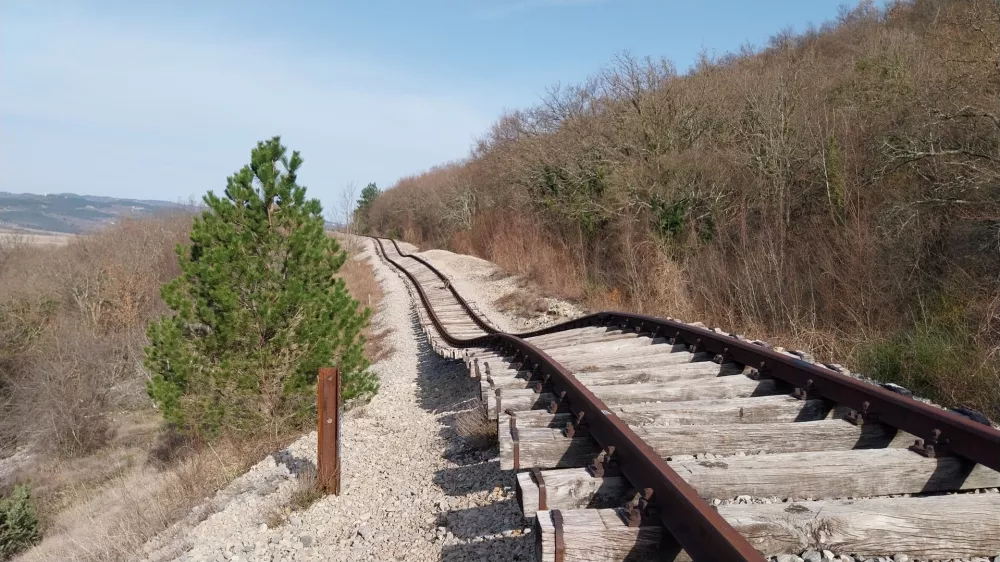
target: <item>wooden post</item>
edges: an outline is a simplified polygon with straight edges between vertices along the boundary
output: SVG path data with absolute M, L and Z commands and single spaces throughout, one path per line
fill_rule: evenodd
M 340 461 L 340 410 L 341 380 L 339 370 L 335 368 L 320 368 L 318 380 L 318 429 L 317 468 L 317 484 L 322 491 L 339 495 L 341 478 Z

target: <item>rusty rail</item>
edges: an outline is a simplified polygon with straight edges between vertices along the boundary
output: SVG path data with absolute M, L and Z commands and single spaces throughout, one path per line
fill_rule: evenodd
M 450 283 L 445 284 L 463 308 L 489 335 L 466 339 L 456 338 L 446 332 L 416 277 L 387 255 L 380 239 L 375 239 L 385 258 L 410 278 L 441 338 L 454 347 L 491 347 L 512 356 L 549 385 L 562 400 L 552 408 L 573 413 L 605 451 L 594 468 L 599 471 L 609 468 L 620 470 L 633 486 L 642 491 L 643 503 L 659 507 L 655 513 L 684 550 L 695 560 L 761 560 L 765 559 L 625 424 L 567 370 L 524 338 L 590 326 L 607 326 L 665 337 L 673 344 L 686 344 L 691 351 L 712 353 L 718 361 L 728 361 L 752 367 L 759 378 L 772 377 L 793 386 L 797 398 L 823 398 L 853 408 L 852 423 L 879 422 L 922 438 L 910 448 L 924 456 L 955 455 L 1000 471 L 1000 431 L 955 412 L 944 410 L 880 387 L 730 335 L 671 320 L 620 312 L 601 312 L 521 334 L 502 334 L 483 322 Z M 416 260 L 447 282 L 447 278 L 422 258 L 404 253 L 393 239 L 398 255 Z

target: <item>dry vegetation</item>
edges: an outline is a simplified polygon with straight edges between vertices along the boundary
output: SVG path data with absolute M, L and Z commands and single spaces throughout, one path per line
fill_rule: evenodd
M 481 403 L 474 407 L 460 412 L 456 415 L 454 426 L 456 434 L 460 437 L 472 448 L 484 450 L 493 447 L 497 441 L 498 424 L 490 419 L 485 404 Z
M 374 275 L 374 271 L 369 263 L 359 256 L 363 248 L 358 239 L 349 236 L 338 236 L 345 248 L 352 257 L 344 263 L 340 270 L 339 275 L 343 278 L 352 297 L 364 306 L 371 308 L 374 315 L 382 301 L 384 294 L 380 285 Z M 365 353 L 371 363 L 377 362 L 391 354 L 392 350 L 387 341 L 386 336 L 390 330 L 376 331 L 370 323 L 362 331 L 365 341 Z
M 501 310 L 524 318 L 533 318 L 548 311 L 548 306 L 544 299 L 538 296 L 537 292 L 520 288 L 516 289 L 496 300 L 494 304 Z
M 20 556 L 25 561 L 69 560 L 108 562 L 128 559 L 148 540 L 262 458 L 286 445 L 294 436 L 263 436 L 255 440 L 221 439 L 210 444 L 194 442 L 167 429 L 151 404 L 144 389 L 148 376 L 143 367 L 147 322 L 168 311 L 158 294 L 163 283 L 179 274 L 174 246 L 187 241 L 192 217 L 180 215 L 151 220 L 129 221 L 102 233 L 74 238 L 62 247 L 33 245 L 22 236 L 0 237 L 0 459 L 18 453 L 0 465 L 0 496 L 22 483 L 30 485 L 41 523 L 42 543 Z M 352 258 L 341 271 L 355 298 L 378 307 L 382 294 L 368 264 Z M 378 336 L 369 335 L 369 351 L 373 359 L 381 352 Z
M 474 148 L 469 159 L 403 180 L 375 200 L 367 220 L 378 234 L 397 234 L 424 247 L 443 247 L 484 257 L 513 273 L 528 274 L 551 294 L 581 300 L 593 308 L 615 308 L 697 320 L 816 352 L 950 405 L 963 403 L 1000 418 L 1000 72 L 1000 7 L 992 0 L 914 0 L 877 9 L 871 1 L 841 12 L 837 20 L 799 35 L 781 33 L 765 49 L 750 48 L 716 59 L 703 58 L 687 74 L 679 74 L 669 61 L 639 61 L 625 56 L 581 86 L 553 90 L 541 106 L 504 115 Z

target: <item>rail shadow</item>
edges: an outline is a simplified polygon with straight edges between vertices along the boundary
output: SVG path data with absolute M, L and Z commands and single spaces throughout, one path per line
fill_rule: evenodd
M 533 534 L 521 535 L 522 536 L 485 539 L 479 542 L 469 542 L 445 546 L 441 554 L 441 561 L 446 562 L 462 562 L 486 560 L 499 560 L 522 561 L 535 560 L 534 553 L 534 538 Z M 498 556 L 498 552 L 504 552 L 503 558 Z
M 955 456 L 942 456 L 934 459 L 935 467 L 928 479 L 920 491 L 921 493 L 930 494 L 960 490 L 975 468 L 976 463 L 967 459 Z
M 448 496 L 460 496 L 471 493 L 491 490 L 498 486 L 513 485 L 513 471 L 506 471 L 500 470 L 499 459 L 492 458 L 479 463 L 462 465 L 438 470 L 435 474 L 433 480 Z
M 454 536 L 463 539 L 491 536 L 522 529 L 524 521 L 520 513 L 520 508 L 513 499 L 495 501 L 486 505 L 469 508 L 451 510 L 441 514 L 439 523 L 445 525 Z
M 422 334 L 418 348 L 418 357 L 417 400 L 419 405 L 426 410 L 439 416 L 440 423 L 439 434 L 447 445 L 441 456 L 458 465 L 474 465 L 496 456 L 499 450 L 495 443 L 487 449 L 482 449 L 481 440 L 473 436 L 461 436 L 456 430 L 459 416 L 467 415 L 481 405 L 479 382 L 468 376 L 467 370 L 461 361 L 440 358 L 435 354 Z

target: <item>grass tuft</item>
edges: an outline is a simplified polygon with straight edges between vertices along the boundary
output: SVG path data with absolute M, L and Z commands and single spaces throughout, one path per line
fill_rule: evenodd
M 489 419 L 485 404 L 480 403 L 474 408 L 460 412 L 456 415 L 454 428 L 457 434 L 471 447 L 482 450 L 489 449 L 497 443 L 497 422 Z

